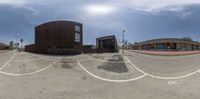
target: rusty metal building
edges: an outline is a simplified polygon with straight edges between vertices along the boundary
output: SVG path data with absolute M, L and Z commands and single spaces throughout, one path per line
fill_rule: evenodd
M 156 50 L 171 51 L 185 51 L 200 50 L 200 42 L 198 42 L 190 40 L 175 38 L 160 38 L 162 39 L 157 39 L 149 40 L 138 43 L 133 44 L 132 47 L 133 50 Z
M 45 53 L 72 53 L 78 51 L 77 49 L 82 47 L 83 43 L 83 35 L 82 31 L 83 31 L 81 23 L 70 21 L 51 21 L 53 22 L 48 22 L 35 27 L 35 44 L 25 46 L 25 50 L 30 52 Z
M 118 51 L 118 47 L 116 37 L 113 35 L 109 36 L 106 36 L 97 38 L 96 41 L 96 46 L 97 48 L 102 47 L 104 52 L 117 52 Z

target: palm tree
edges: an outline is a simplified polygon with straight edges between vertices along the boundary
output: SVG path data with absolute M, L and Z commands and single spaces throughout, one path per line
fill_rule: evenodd
M 22 39 L 20 39 L 21 45 L 21 50 L 23 48 L 23 44 L 24 40 Z
M 14 42 L 12 41 L 11 40 L 9 44 L 9 48 L 11 51 L 14 47 Z

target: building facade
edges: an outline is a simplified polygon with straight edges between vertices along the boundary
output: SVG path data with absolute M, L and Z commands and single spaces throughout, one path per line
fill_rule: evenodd
M 138 43 L 133 44 L 132 47 L 133 50 L 156 50 L 163 51 L 161 50 L 166 51 L 185 51 L 200 50 L 200 42 L 198 42 L 190 40 L 183 39 L 173 38 L 160 38 L 162 39 L 157 39 L 149 40 Z
M 104 52 L 117 52 L 118 50 L 117 41 L 114 35 L 110 36 L 101 37 L 96 39 L 96 46 L 97 48 L 102 47 Z
M 35 44 L 25 46 L 25 50 L 28 51 L 42 53 L 56 52 L 60 52 L 61 50 L 64 54 L 64 51 L 70 50 L 82 47 L 83 41 L 83 35 L 82 30 L 83 32 L 82 25 L 82 24 L 77 22 L 69 21 L 51 21 L 53 22 L 48 22 L 40 25 L 35 28 Z
M 0 50 L 8 50 L 9 48 L 9 46 L 5 44 L 1 43 L 0 44 Z

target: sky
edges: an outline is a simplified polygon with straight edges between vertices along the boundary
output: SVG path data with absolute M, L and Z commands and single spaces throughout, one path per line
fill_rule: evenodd
M 19 42 L 19 38 L 23 38 L 25 45 L 34 43 L 34 30 L 35 26 L 39 25 L 46 22 L 58 20 L 63 20 L 74 21 L 79 22 L 83 24 L 84 44 L 95 44 L 96 38 L 102 36 L 115 35 L 118 41 L 122 41 L 122 30 L 126 30 L 125 35 L 125 39 L 129 42 L 133 43 L 151 39 L 160 38 L 179 38 L 190 35 L 195 41 L 200 40 L 200 0 L 0 0 L 0 42 L 7 43 L 12 40 Z

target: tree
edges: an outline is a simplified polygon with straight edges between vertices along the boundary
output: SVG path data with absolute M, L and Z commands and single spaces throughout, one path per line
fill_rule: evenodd
M 23 41 L 25 40 L 21 39 L 20 40 L 21 44 L 21 48 L 23 48 Z
M 191 37 L 189 35 L 185 37 L 182 37 L 183 40 L 192 41 L 193 41 Z
M 9 43 L 9 49 L 11 49 L 11 51 L 14 47 L 14 43 L 15 42 L 11 41 Z

